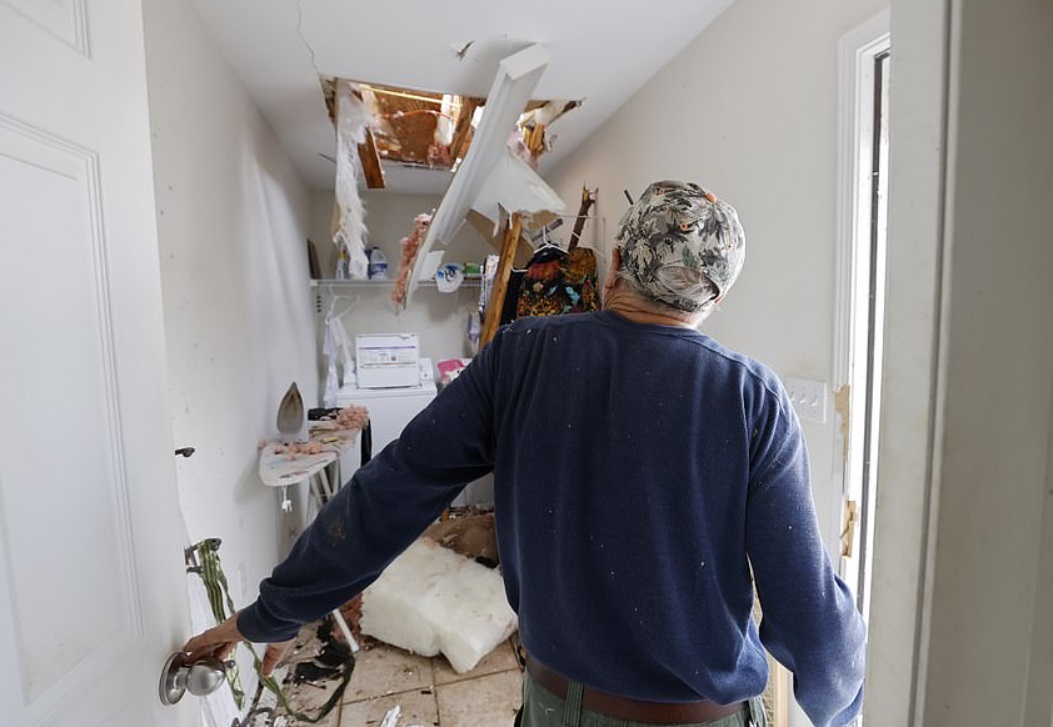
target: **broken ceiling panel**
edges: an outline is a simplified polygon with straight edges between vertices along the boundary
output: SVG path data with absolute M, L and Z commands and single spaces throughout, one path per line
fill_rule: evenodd
M 378 160 L 410 167 L 456 171 L 470 149 L 486 100 L 481 98 L 418 90 L 358 81 L 350 81 L 371 113 L 370 131 L 372 136 L 360 150 L 369 188 L 383 187 L 383 172 L 377 170 Z M 580 101 L 557 101 L 531 100 L 524 105 L 515 128 L 520 154 L 531 166 L 536 166 L 537 158 L 551 147 L 551 140 L 546 134 L 548 127 L 563 114 L 581 105 Z M 334 91 L 337 79 L 322 79 L 323 93 L 332 118 L 334 113 Z
M 509 152 L 508 141 L 549 61 L 549 54 L 543 46 L 534 45 L 501 61 L 487 100 L 474 140 L 439 207 L 422 246 L 409 285 L 410 296 L 425 270 L 425 263 L 435 261 L 429 254 L 436 242 L 447 245 L 463 224 L 470 210 L 475 209 L 499 226 L 504 215 L 547 211 L 560 212 L 565 208 L 557 194 L 527 165 Z

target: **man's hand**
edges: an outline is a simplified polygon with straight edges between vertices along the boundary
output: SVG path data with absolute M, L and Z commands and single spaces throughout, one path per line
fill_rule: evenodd
M 237 628 L 237 613 L 219 625 L 191 638 L 183 647 L 187 663 L 193 663 L 205 658 L 213 657 L 223 661 L 228 659 L 239 642 L 245 639 Z M 269 645 L 263 659 L 262 672 L 263 677 L 269 677 L 275 668 L 282 660 L 294 642 L 293 640 Z

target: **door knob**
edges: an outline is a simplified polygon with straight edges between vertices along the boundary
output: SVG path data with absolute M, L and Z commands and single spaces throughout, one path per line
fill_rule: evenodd
M 226 679 L 225 664 L 216 658 L 207 658 L 191 664 L 186 664 L 186 655 L 182 652 L 175 652 L 168 657 L 162 670 L 159 687 L 159 694 L 161 702 L 166 705 L 175 705 L 187 691 L 196 696 L 206 696 L 216 691 Z

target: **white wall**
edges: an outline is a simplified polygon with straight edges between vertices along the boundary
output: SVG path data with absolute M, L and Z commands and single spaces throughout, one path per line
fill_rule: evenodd
M 584 235 L 608 254 L 619 218 L 627 206 L 622 189 L 637 197 L 648 183 L 661 179 L 683 179 L 699 182 L 736 206 L 747 235 L 747 266 L 722 309 L 701 328 L 728 346 L 766 362 L 780 375 L 828 381 L 832 379 L 833 356 L 837 138 L 837 45 L 840 35 L 887 6 L 883 0 L 812 0 L 790 3 L 773 0 L 738 0 L 636 95 L 579 150 L 550 175 L 549 181 L 572 206 L 583 182 L 600 187 L 597 213 L 602 220 Z M 816 501 L 830 551 L 837 549 L 840 491 L 832 485 L 834 428 L 832 410 L 827 425 L 804 422 L 813 468 Z
M 307 402 L 316 396 L 315 346 L 305 248 L 310 212 L 310 192 L 281 149 L 281 145 L 185 0 L 148 0 L 144 2 L 145 34 L 171 402 L 176 446 L 195 446 L 193 458 L 177 460 L 180 497 L 191 540 L 212 536 L 223 538 L 222 556 L 234 599 L 240 607 L 255 597 L 257 581 L 269 574 L 277 558 L 277 494 L 261 485 L 257 476 L 257 442 L 274 435 L 277 403 L 291 381 L 297 380 Z
M 415 332 L 420 334 L 422 354 L 436 360 L 467 355 L 465 329 L 466 312 L 477 307 L 479 289 L 463 286 L 453 293 L 445 294 L 434 288 L 419 288 L 407 309 L 396 314 L 390 299 L 391 286 L 337 290 L 340 295 L 361 296 L 361 301 L 342 319 L 349 334 L 385 332 Z M 438 196 L 401 194 L 389 191 L 365 191 L 363 195 L 368 233 L 367 245 L 380 247 L 388 260 L 390 278 L 395 279 L 400 252 L 400 240 L 411 232 L 416 215 L 434 210 L 442 199 Z M 312 196 L 311 237 L 320 253 L 323 277 L 332 278 L 335 264 L 335 248 L 329 234 L 333 201 L 333 191 L 317 189 Z M 446 250 L 445 262 L 482 261 L 493 249 L 474 229 L 466 225 Z M 328 292 L 323 288 L 323 308 L 327 308 Z M 336 311 L 341 310 L 347 301 L 338 301 Z

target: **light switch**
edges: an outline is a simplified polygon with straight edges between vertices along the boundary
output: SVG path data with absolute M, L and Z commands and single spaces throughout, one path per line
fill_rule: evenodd
M 827 395 L 827 383 L 795 378 L 787 378 L 784 383 L 794 408 L 800 419 L 822 423 L 826 423 Z

